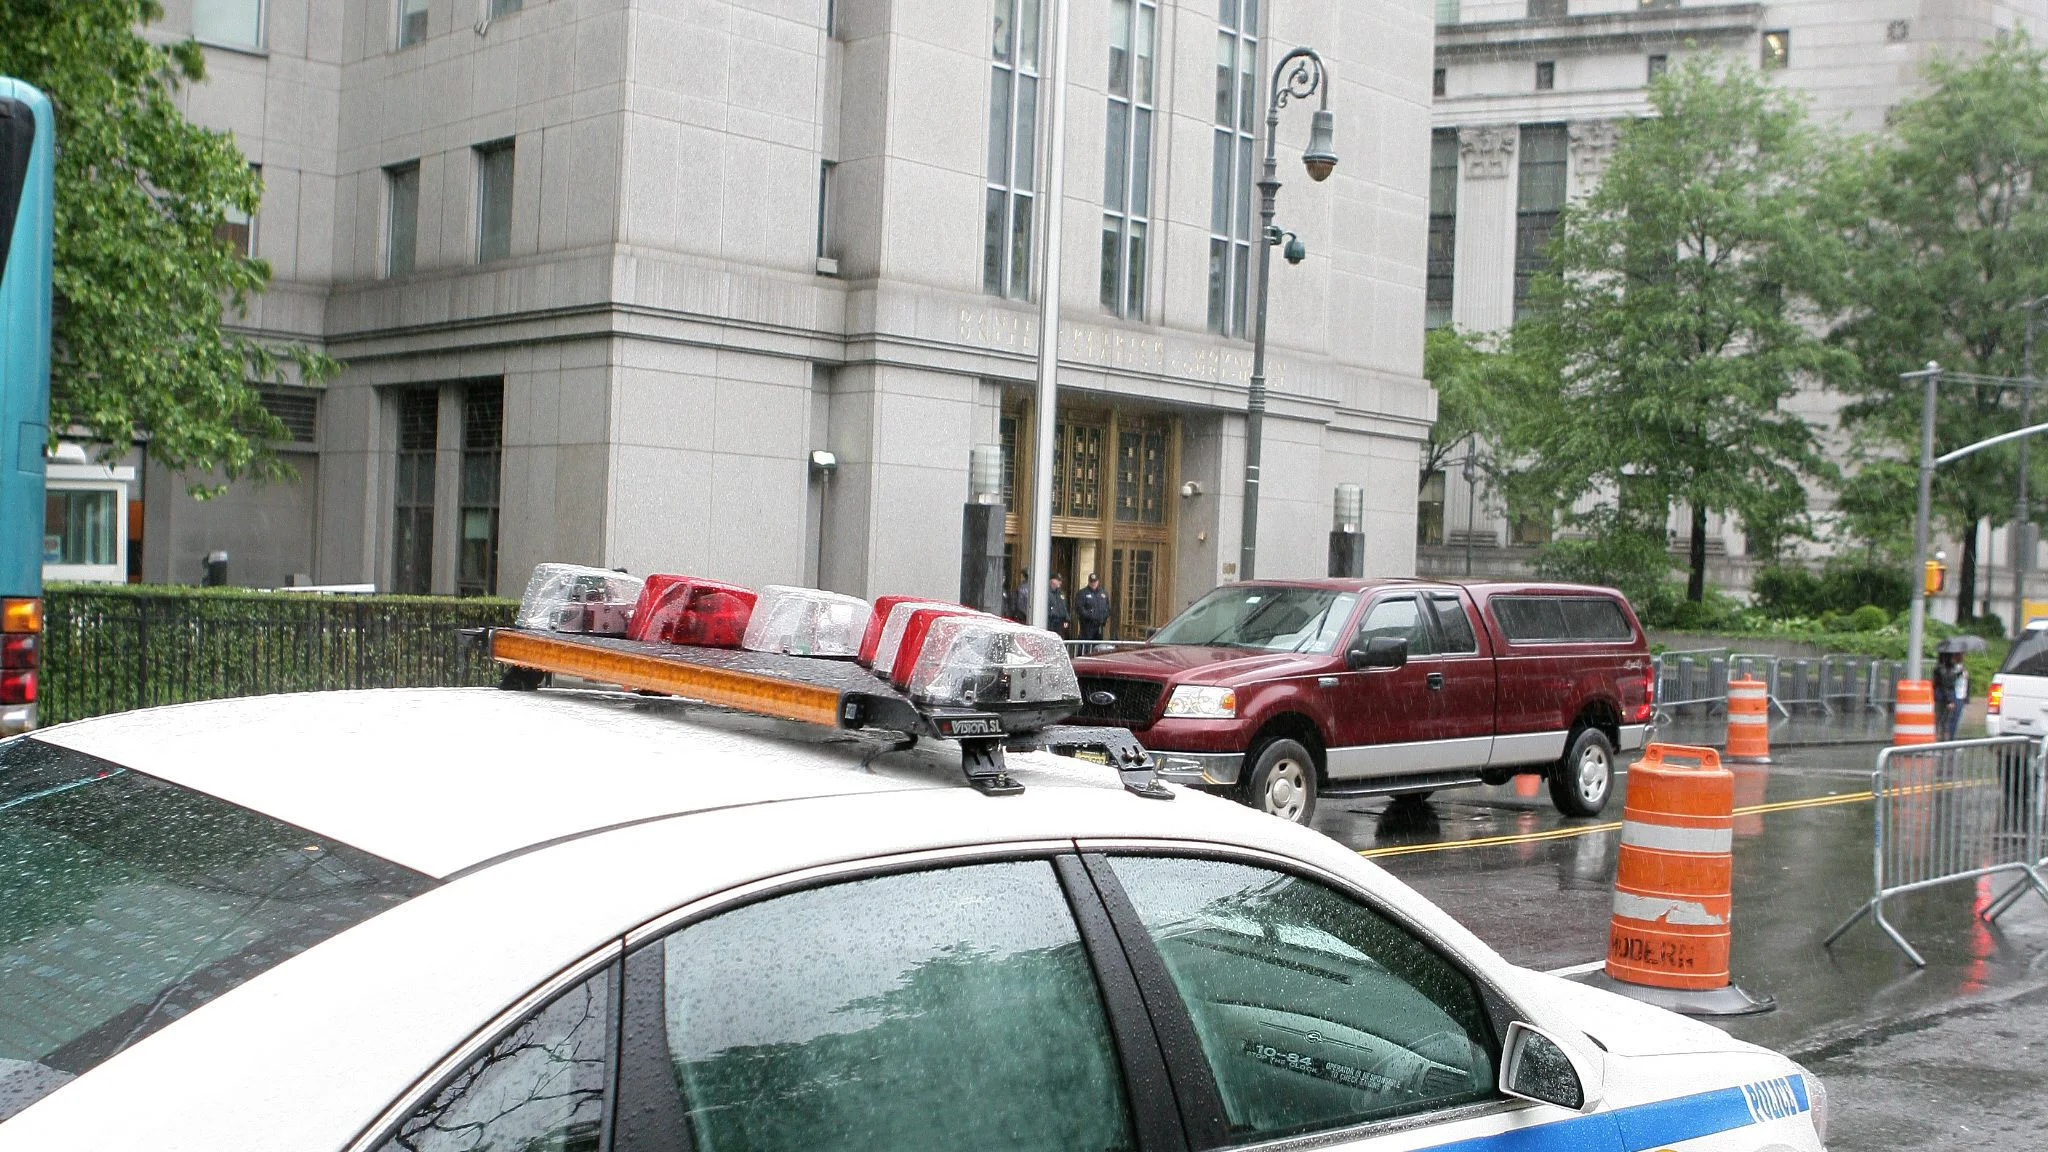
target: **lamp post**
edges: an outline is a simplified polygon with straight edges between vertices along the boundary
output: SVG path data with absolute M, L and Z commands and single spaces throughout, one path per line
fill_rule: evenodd
M 1476 433 L 1468 439 L 1468 449 L 1460 470 L 1468 491 L 1468 510 L 1465 535 L 1464 575 L 1468 578 L 1473 575 L 1474 522 L 1476 515 L 1476 483 L 1478 475 L 1478 461 Z
M 2020 636 L 2025 626 L 2025 573 L 2033 558 L 2029 547 L 2028 482 L 2028 441 L 2022 438 L 2018 445 L 2018 480 L 2012 535 L 2014 582 L 2012 628 L 2015 639 Z M 2036 384 L 2033 364 L 2036 327 L 2040 307 L 2048 301 L 2048 295 L 2025 302 L 2022 306 L 2026 311 L 2023 372 L 2026 382 L 2022 390 L 2021 427 L 2031 424 L 2031 401 Z
M 1260 188 L 1260 248 L 1253 364 L 1248 396 L 1246 457 L 1239 580 L 1254 579 L 1255 571 L 1263 418 L 1266 402 L 1265 366 L 1271 249 L 1285 240 L 1289 262 L 1299 263 L 1306 253 L 1299 241 L 1274 225 L 1278 189 L 1276 140 L 1280 109 L 1288 102 L 1320 93 L 1321 105 L 1313 114 L 1310 138 L 1302 160 L 1312 181 L 1325 181 L 1338 161 L 1333 149 L 1334 121 L 1328 106 L 1328 78 L 1324 64 L 1313 48 L 1299 47 L 1282 56 L 1273 73 L 1266 123 L 1266 147 Z

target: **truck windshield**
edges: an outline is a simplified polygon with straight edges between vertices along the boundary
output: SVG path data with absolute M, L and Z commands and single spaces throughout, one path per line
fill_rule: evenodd
M 0 1120 L 4 1120 L 156 1030 L 292 956 L 433 886 L 429 877 L 269 817 L 72 750 L 21 737 L 0 745 Z
M 1332 589 L 1251 585 L 1220 587 L 1193 605 L 1151 637 L 1154 644 L 1223 646 L 1282 651 L 1327 652 L 1337 644 L 1359 597 L 1357 593 Z

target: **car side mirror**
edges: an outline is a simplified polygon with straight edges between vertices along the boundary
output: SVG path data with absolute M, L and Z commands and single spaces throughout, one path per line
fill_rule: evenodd
M 1599 1070 L 1582 1065 L 1567 1048 L 1542 1030 L 1518 1021 L 1510 1024 L 1505 1041 L 1498 1087 L 1502 1093 L 1517 1098 L 1583 1112 L 1588 1111 L 1597 1103 L 1600 1080 Z
M 1405 637 L 1374 636 L 1355 641 L 1346 654 L 1347 664 L 1352 669 L 1400 668 L 1406 664 L 1408 655 L 1408 641 Z

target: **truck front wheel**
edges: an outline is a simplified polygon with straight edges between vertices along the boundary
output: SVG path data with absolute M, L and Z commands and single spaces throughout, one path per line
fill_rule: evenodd
M 1598 728 L 1586 727 L 1575 731 L 1564 759 L 1551 770 L 1550 789 L 1554 805 L 1567 817 L 1593 817 L 1601 814 L 1611 797 L 1615 756 L 1612 742 Z
M 1247 758 L 1252 769 L 1243 785 L 1243 801 L 1251 807 L 1305 826 L 1311 822 L 1316 802 L 1316 769 L 1313 757 L 1306 747 L 1294 740 L 1281 738 L 1265 742 Z

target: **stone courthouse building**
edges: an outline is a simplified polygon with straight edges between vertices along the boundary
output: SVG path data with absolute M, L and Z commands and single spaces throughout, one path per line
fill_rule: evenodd
M 1437 0 L 1425 323 L 1483 332 L 1507 328 L 1524 308 L 1530 281 L 1545 265 L 1543 248 L 1565 203 L 1596 186 L 1623 118 L 1649 113 L 1648 83 L 1675 60 L 1700 52 L 1749 61 L 1807 97 L 1815 121 L 1857 132 L 1881 132 L 1888 109 L 1919 89 L 1924 65 L 1937 53 L 1967 54 L 2003 30 L 2026 27 L 2039 38 L 2048 19 L 2048 0 L 1779 0 L 1745 3 L 1674 0 Z M 1477 573 L 1518 571 L 1551 530 L 1549 522 L 1511 522 L 1469 488 L 1457 463 L 1421 481 L 1417 523 L 1421 570 L 1462 574 L 1469 553 Z M 1722 586 L 1746 585 L 1748 567 L 1740 534 L 1714 516 L 1709 525 L 1710 575 Z M 1808 394 L 1797 401 L 1798 410 L 1825 426 L 1833 422 L 1835 400 Z M 1684 552 L 1690 518 L 1673 510 L 1674 551 Z
M 179 478 L 145 466 L 139 547 L 144 578 L 192 582 L 206 553 L 228 550 L 235 583 L 365 583 L 403 591 L 516 593 L 537 560 L 694 572 L 745 583 L 812 582 L 856 593 L 956 594 L 971 450 L 1001 444 L 1015 564 L 1033 427 L 1039 229 L 1055 224 L 1063 239 L 1054 567 L 1103 574 L 1126 634 L 1142 632 L 1236 571 L 1255 266 L 1255 175 L 1272 61 L 1303 44 L 1328 61 L 1341 162 L 1325 184 L 1302 174 L 1308 108 L 1282 113 L 1280 223 L 1307 243 L 1305 263 L 1274 262 L 1260 574 L 1321 575 L 1338 484 L 1363 486 L 1368 570 L 1412 572 L 1418 447 L 1435 415 L 1422 367 L 1433 0 L 1072 0 L 1065 202 L 1044 206 L 1051 42 L 1040 0 L 174 0 L 161 34 L 204 42 L 211 77 L 187 98 L 194 119 L 232 132 L 268 188 L 246 240 L 276 276 L 247 319 L 259 334 L 314 343 L 347 365 L 326 387 L 272 392 L 303 480 L 194 503 Z

